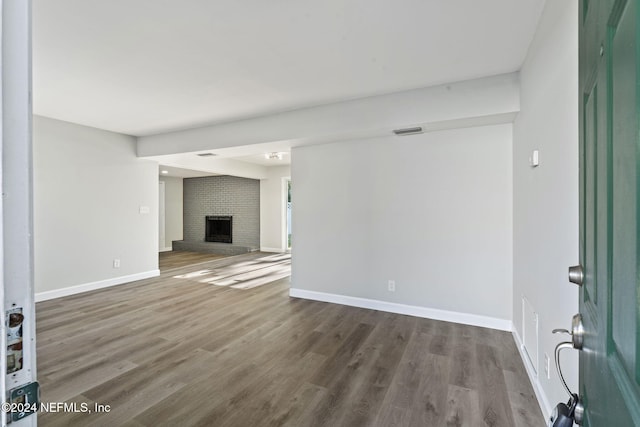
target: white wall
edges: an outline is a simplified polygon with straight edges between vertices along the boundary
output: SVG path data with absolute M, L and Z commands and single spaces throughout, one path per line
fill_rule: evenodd
M 553 328 L 569 328 L 572 315 L 578 312 L 578 288 L 567 281 L 567 267 L 578 263 L 578 23 L 577 0 L 546 2 L 541 22 L 521 73 L 521 110 L 514 124 L 514 212 L 514 272 L 513 315 L 515 330 L 523 339 L 522 296 L 528 299 L 539 318 L 539 338 L 537 358 L 540 362 L 534 382 L 546 410 L 559 401 L 568 399 L 551 364 L 551 378 L 547 379 L 543 369 L 544 353 L 553 358 L 554 345 L 565 337 L 551 335 Z M 577 391 L 578 353 L 572 354 L 565 352 L 562 365 L 569 384 Z M 534 148 L 540 151 L 540 166 L 536 168 L 529 167 L 528 159 Z M 529 327 L 533 326 L 528 317 Z
M 261 250 L 271 252 L 283 252 L 287 250 L 287 244 L 284 238 L 286 223 L 284 217 L 286 211 L 285 206 L 284 179 L 291 177 L 291 171 L 290 166 L 267 167 L 267 178 L 260 181 L 260 242 Z
M 297 148 L 292 152 L 293 245 L 292 296 L 330 294 L 428 308 L 431 315 L 442 309 L 445 318 L 471 323 L 509 327 L 512 313 L 512 188 L 511 161 L 512 125 L 498 125 L 436 132 L 413 136 L 380 138 Z M 389 278 L 396 281 L 396 292 L 387 290 Z
M 160 176 L 159 180 L 165 183 L 165 239 L 164 248 L 171 248 L 174 240 L 183 240 L 183 179 L 176 177 L 164 177 Z
M 42 117 L 34 117 L 33 130 L 34 151 L 35 279 L 36 299 L 43 299 L 63 295 L 69 292 L 118 283 L 158 273 L 158 169 L 156 163 L 136 158 L 134 138 L 127 136 Z M 120 269 L 112 267 L 115 258 L 122 260 Z M 140 207 L 149 207 L 149 214 L 140 214 Z

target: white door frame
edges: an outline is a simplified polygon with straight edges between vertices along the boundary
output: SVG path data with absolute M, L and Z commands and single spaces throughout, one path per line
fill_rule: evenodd
M 2 289 L 0 293 L 5 311 L 2 315 L 5 320 L 0 325 L 0 369 L 7 373 L 7 349 L 6 310 L 21 308 L 24 319 L 22 325 L 22 369 L 7 375 L 0 388 L 0 394 L 4 399 L 9 390 L 36 381 L 36 353 L 33 246 L 33 189 L 32 134 L 31 69 L 31 0 L 0 0 L 2 51 L 1 84 L 0 92 L 2 113 L 1 132 L 1 173 L 3 197 L 0 206 L 0 230 L 2 258 Z M 11 424 L 17 427 L 37 425 L 37 415 L 33 414 Z M 6 425 L 6 415 L 2 410 L 1 416 L 2 426 Z
M 291 249 L 288 244 L 288 232 L 289 222 L 287 213 L 288 191 L 288 184 L 292 179 L 289 177 L 283 177 L 282 180 L 281 202 L 280 205 L 282 210 L 281 219 L 282 241 L 282 247 L 285 252 L 291 252 Z
M 166 185 L 164 181 L 159 181 L 159 194 L 158 201 L 159 199 L 158 219 L 159 229 L 158 248 L 159 252 L 167 251 L 166 242 L 166 206 L 165 199 L 166 189 Z

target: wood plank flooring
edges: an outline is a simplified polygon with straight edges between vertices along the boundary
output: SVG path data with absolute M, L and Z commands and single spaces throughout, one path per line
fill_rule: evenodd
M 161 272 L 177 268 L 193 265 L 226 257 L 227 255 L 194 252 L 188 251 L 168 251 L 159 253 L 159 268 Z
M 278 426 L 545 426 L 544 422 L 511 334 L 505 332 L 288 297 L 288 276 L 251 288 L 214 285 L 210 279 L 224 271 L 229 274 L 262 265 L 267 254 L 253 253 L 172 270 L 155 278 L 88 293 L 37 303 L 38 377 L 42 386 L 42 402 L 68 402 L 110 405 L 109 413 L 39 413 L 39 426 Z M 246 281 L 256 280 L 255 274 L 246 274 Z M 269 271 L 261 280 L 278 275 Z

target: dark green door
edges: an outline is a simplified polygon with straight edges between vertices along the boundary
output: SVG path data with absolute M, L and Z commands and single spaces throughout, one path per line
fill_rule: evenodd
M 639 309 L 640 259 L 640 211 L 639 207 L 640 149 L 639 124 L 640 81 L 638 73 L 639 50 L 638 0 L 580 0 L 580 184 L 580 260 L 584 270 L 584 281 L 580 293 L 580 309 L 585 330 L 584 347 L 580 354 L 580 395 L 585 407 L 584 425 L 595 427 L 613 427 L 640 426 L 640 313 Z

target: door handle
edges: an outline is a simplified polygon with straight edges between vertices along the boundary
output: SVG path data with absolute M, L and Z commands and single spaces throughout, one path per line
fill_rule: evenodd
M 571 331 L 564 329 L 555 329 L 551 332 L 554 334 L 560 333 L 564 333 L 572 337 L 571 343 L 574 349 L 581 350 L 583 349 L 585 329 L 583 325 L 581 313 L 577 313 L 572 318 L 572 322 Z
M 580 265 L 577 265 L 569 267 L 568 272 L 568 276 L 569 282 L 576 284 L 579 286 L 582 286 L 584 281 L 584 270 L 582 266 Z

